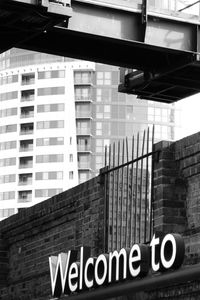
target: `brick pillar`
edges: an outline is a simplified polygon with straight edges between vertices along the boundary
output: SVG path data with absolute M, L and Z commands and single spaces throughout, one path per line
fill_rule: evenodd
M 2 288 L 6 286 L 7 284 L 8 266 L 8 254 L 4 240 L 0 238 L 0 288 Z
M 160 232 L 164 233 L 173 232 L 180 233 L 184 231 L 186 226 L 186 213 L 185 209 L 186 195 L 186 188 L 184 180 L 179 174 L 179 165 L 175 159 L 175 144 L 167 141 L 163 141 L 156 144 L 154 150 L 159 151 L 158 155 L 155 155 L 153 163 L 154 167 L 154 177 L 153 184 L 154 188 L 153 203 L 154 225 L 154 232 Z

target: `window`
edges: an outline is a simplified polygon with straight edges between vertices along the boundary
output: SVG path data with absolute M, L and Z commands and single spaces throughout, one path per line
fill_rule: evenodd
M 0 145 L 0 151 L 5 150 L 15 149 L 17 146 L 17 142 L 15 141 L 8 141 L 6 142 L 1 142 Z
M 111 85 L 111 72 L 97 72 L 97 85 Z
M 90 179 L 90 174 L 87 170 L 86 172 L 82 171 L 80 172 L 79 173 L 79 183 L 82 183 Z
M 101 89 L 97 88 L 96 91 L 96 96 L 97 102 L 110 102 L 112 98 L 112 90 L 107 88 L 105 89 L 106 88 Z
M 46 112 L 64 111 L 65 106 L 64 103 L 59 103 L 55 104 L 51 104 L 39 105 L 37 107 L 37 112 L 41 113 Z
M 78 101 L 91 100 L 91 90 L 90 88 L 82 87 L 75 87 L 75 100 Z
M 11 124 L 13 125 L 8 125 L 0 126 L 0 134 L 8 133 L 12 132 L 16 132 L 17 130 L 17 124 Z
M 0 201 L 9 200 L 14 200 L 15 198 L 15 191 L 8 191 L 6 192 L 0 192 Z
M 19 180 L 18 184 L 21 185 L 31 185 L 32 183 L 32 173 L 26 173 L 22 174 L 19 174 Z
M 36 158 L 36 163 L 48 163 L 63 162 L 64 160 L 64 155 L 62 154 L 51 154 L 49 155 L 37 155 Z
M 16 175 L 14 174 L 9 174 L 7 175 L 1 175 L 0 178 L 0 184 L 2 184 L 14 182 L 16 181 Z
M 91 108 L 90 104 L 77 104 L 76 102 L 76 108 L 75 106 L 76 112 L 76 117 L 79 118 L 87 118 L 91 116 Z
M 36 139 L 36 145 L 39 146 L 47 146 L 62 145 L 64 144 L 64 138 L 62 137 L 52 137 L 48 138 L 40 138 Z
M 43 121 L 37 122 L 37 129 L 43 129 L 58 128 L 64 128 L 64 120 L 57 120 L 53 121 L 54 120 L 50 121 Z
M 78 157 L 78 167 L 81 169 L 86 169 L 90 168 L 90 155 L 86 154 L 79 154 Z
M 20 124 L 20 134 L 23 135 L 32 134 L 34 129 L 34 123 L 22 123 L 24 124 Z
M 61 87 L 55 87 L 39 88 L 38 91 L 38 96 L 46 96 L 57 95 L 61 95 L 65 93 L 65 87 L 63 86 L 59 86 Z
M 105 146 L 109 146 L 110 144 L 110 140 L 108 139 L 103 139 L 105 140 L 101 139 L 97 139 L 96 142 L 96 152 L 98 152 L 100 153 L 104 152 Z
M 81 120 L 83 121 L 77 121 L 76 125 L 77 127 L 77 134 L 86 135 L 90 134 L 90 123 L 89 121 L 85 121 Z
M 32 192 L 31 190 L 28 190 L 24 191 L 19 191 L 18 194 L 18 202 L 22 203 L 27 202 L 31 202 L 32 200 Z
M 16 165 L 16 157 L 10 157 L 12 158 L 8 158 L 0 159 L 0 167 L 11 166 Z
M 75 71 L 74 74 L 74 80 L 75 84 L 90 84 L 91 82 L 91 72 L 85 71 Z
M 103 167 L 103 163 L 104 157 L 102 156 L 96 156 L 96 169 L 98 170 Z
M 96 118 L 103 119 L 101 118 L 107 119 L 105 118 L 110 118 L 110 105 L 97 105 L 96 108 Z
M 60 78 L 64 78 L 65 76 L 65 70 L 54 70 L 52 71 L 44 71 L 38 72 L 38 79 L 47 79 Z
M 19 98 L 18 97 L 18 91 L 11 91 L 13 92 L 0 93 L 0 101 L 5 101 L 15 99 Z
M 96 125 L 96 135 L 102 135 L 102 123 L 101 122 L 97 122 Z
M 21 111 L 20 118 L 29 118 L 34 116 L 34 106 L 24 106 L 26 107 L 21 107 Z
M 73 154 L 69 154 L 69 162 L 73 162 Z
M 7 117 L 17 115 L 17 107 L 13 107 L 15 108 L 11 108 L 0 110 L 0 117 L 2 118 L 3 117 Z
M 78 137 L 77 140 L 77 150 L 80 151 L 89 151 L 91 150 L 91 146 L 90 139 L 85 137 Z
M 10 75 L 2 77 L 0 79 L 0 85 L 10 84 L 13 83 L 18 82 L 18 75 Z
M 74 176 L 74 175 L 73 171 L 70 171 L 69 174 L 69 179 L 72 180 Z
M 19 166 L 20 170 L 22 168 L 32 168 L 33 166 L 33 157 L 31 156 L 27 156 L 23 157 L 20 157 L 19 160 Z
M 35 177 L 36 180 L 62 180 L 63 178 L 63 173 L 62 171 L 58 171 L 58 172 L 53 171 L 51 172 L 36 172 Z
M 35 192 L 35 196 L 36 198 L 43 197 L 51 197 L 62 192 L 64 190 L 60 188 L 61 189 L 36 189 Z
M 22 74 L 22 85 L 27 85 L 36 83 L 35 82 L 35 74 L 33 73 L 30 73 L 26 74 Z
M 34 100 L 35 90 L 33 89 L 29 90 L 27 90 L 21 91 L 21 102 L 28 101 L 32 101 Z
M 0 209 L 0 218 L 6 218 L 14 214 L 15 213 L 15 209 L 13 208 L 10 208 L 6 209 Z

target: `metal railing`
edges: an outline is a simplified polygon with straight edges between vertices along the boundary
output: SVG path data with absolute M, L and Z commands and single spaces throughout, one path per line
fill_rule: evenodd
M 104 251 L 111 251 L 125 247 L 129 247 L 134 243 L 147 243 L 151 240 L 153 224 L 152 211 L 152 183 L 153 177 L 152 164 L 154 136 L 154 128 L 153 126 L 151 133 L 149 128 L 144 132 L 141 138 L 138 132 L 136 140 L 134 136 L 130 142 L 127 138 L 121 142 L 119 141 L 117 146 L 115 143 L 111 146 L 105 148 L 105 168 L 102 169 L 100 173 L 104 184 L 105 194 L 104 229 Z
M 159 13 L 165 15 L 169 15 L 169 16 L 187 20 L 199 23 L 200 19 L 200 1 L 194 0 L 147 0 L 148 10 L 150 12 L 154 12 Z

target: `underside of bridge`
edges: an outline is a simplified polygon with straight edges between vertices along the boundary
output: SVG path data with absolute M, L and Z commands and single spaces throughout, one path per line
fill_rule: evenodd
M 1 53 L 13 47 L 23 48 L 36 51 L 105 63 L 121 67 L 121 75 L 119 89 L 122 92 L 136 94 L 140 98 L 170 103 L 200 92 L 200 66 L 198 53 L 199 49 L 199 27 L 197 23 L 149 13 L 147 9 L 148 0 L 138 1 L 134 8 L 128 9 L 119 5 L 112 5 L 105 2 L 89 0 L 64 0 L 0 0 L 0 35 L 1 39 L 0 48 Z M 116 0 L 117 4 L 121 0 Z

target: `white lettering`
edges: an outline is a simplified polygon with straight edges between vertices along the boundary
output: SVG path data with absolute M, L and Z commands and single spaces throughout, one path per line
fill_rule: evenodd
M 141 261 L 141 253 L 139 245 L 135 244 L 131 249 L 129 256 L 129 270 L 132 277 L 134 277 L 138 276 L 141 270 L 141 266 L 137 263 Z

